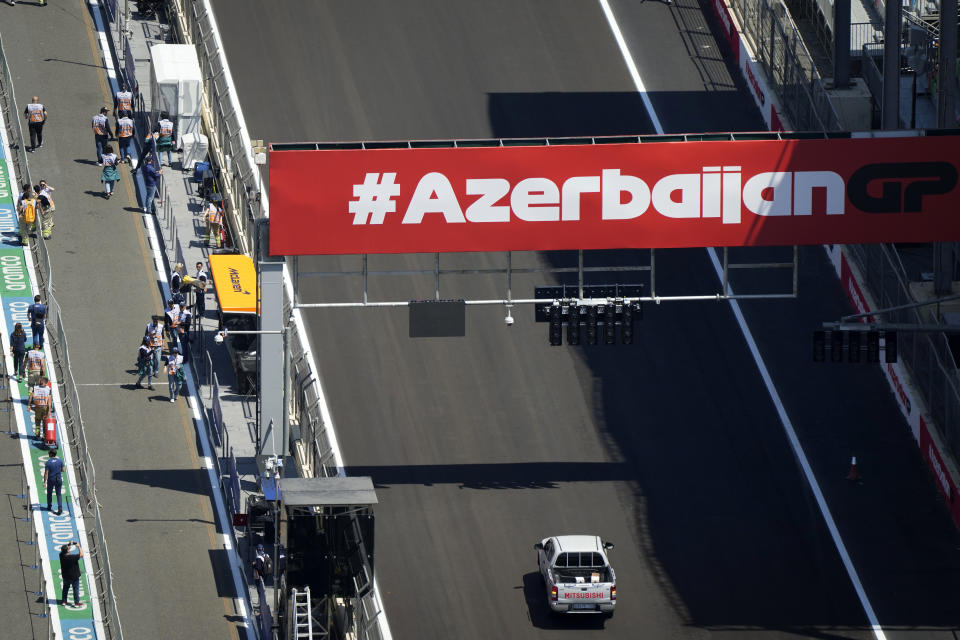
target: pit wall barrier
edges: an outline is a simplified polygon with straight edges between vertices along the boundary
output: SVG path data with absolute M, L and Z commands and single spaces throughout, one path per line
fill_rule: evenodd
M 878 363 L 917 444 L 955 524 L 960 528 L 960 502 L 957 498 L 957 488 L 960 484 L 960 472 L 947 444 L 931 419 L 926 400 L 914 382 L 914 377 L 901 357 L 897 363 Z M 869 288 L 862 284 L 865 280 L 861 271 L 849 256 L 850 248 L 842 245 L 830 245 L 825 247 L 832 264 L 851 303 L 858 313 L 865 313 L 884 307 L 877 303 Z M 919 335 L 918 340 L 931 339 L 926 335 Z
M 788 130 L 784 125 L 784 119 L 780 115 L 783 111 L 779 106 L 779 101 L 769 87 L 763 68 L 751 51 L 729 4 L 723 0 L 712 0 L 711 5 L 718 20 L 725 40 L 732 55 L 735 59 L 743 77 L 747 84 L 752 98 L 760 111 L 766 126 L 772 131 Z
M 956 525 L 960 528 L 960 500 L 956 497 L 960 483 L 960 471 L 950 448 L 927 410 L 927 403 L 915 384 L 911 373 L 902 362 L 879 364 L 916 441 Z M 726 0 L 711 0 L 711 6 L 718 21 L 723 37 L 736 61 L 767 126 L 772 130 L 791 130 L 792 126 L 774 93 L 770 89 L 763 67 L 752 52 L 730 5 Z M 848 297 L 859 314 L 883 307 L 876 304 L 863 276 L 851 256 L 851 249 L 842 245 L 827 245 L 825 249 Z M 949 433 L 952 423 L 960 420 L 960 407 L 941 417 L 941 423 L 946 418 L 951 425 L 942 425 Z M 938 406 L 953 407 L 956 400 L 945 397 L 936 401 Z

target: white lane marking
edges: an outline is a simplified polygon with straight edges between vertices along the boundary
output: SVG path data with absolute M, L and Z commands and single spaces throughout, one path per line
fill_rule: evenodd
M 807 481 L 814 495 L 825 521 L 826 525 L 871 626 L 875 637 L 879 640 L 885 640 L 885 635 L 860 580 L 857 572 L 843 542 L 822 492 L 776 389 L 744 317 L 736 300 L 728 300 L 776 410 L 791 446 L 800 463 Z M 644 85 L 607 0 L 599 0 L 635 85 L 641 96 L 657 134 L 664 134 L 663 129 L 649 99 Z M 715 248 L 707 248 L 708 254 L 717 276 L 722 281 L 722 269 Z M 733 289 L 728 285 L 728 293 L 733 296 Z
M 776 410 L 795 455 L 798 460 L 823 516 L 828 529 L 874 632 L 875 638 L 884 639 L 884 634 L 866 594 L 852 561 L 846 549 L 823 494 L 778 393 L 740 308 L 737 300 L 728 300 L 731 307 Z M 722 280 L 722 267 L 714 247 L 707 250 L 717 276 Z M 728 285 L 728 294 L 733 295 L 733 289 Z
M 598 0 L 604 13 L 634 84 L 642 100 L 657 134 L 665 133 L 654 110 L 643 82 L 617 22 L 608 0 Z

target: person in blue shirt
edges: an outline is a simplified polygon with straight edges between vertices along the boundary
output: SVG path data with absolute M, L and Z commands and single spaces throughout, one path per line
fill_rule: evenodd
M 33 342 L 42 349 L 44 342 L 45 322 L 47 310 L 46 305 L 42 304 L 40 296 L 36 295 L 34 298 L 34 303 L 28 307 L 28 315 L 33 335 Z
M 47 502 L 47 511 L 52 510 L 52 494 L 55 488 L 58 502 L 58 509 L 55 515 L 61 515 L 62 511 L 62 474 L 64 466 L 63 461 L 56 456 L 56 450 L 51 450 L 47 461 L 44 468 L 44 472 L 43 481 L 46 488 Z
M 157 169 L 155 165 L 156 163 L 152 155 L 147 155 L 142 166 L 143 174 L 143 179 L 146 190 L 146 195 L 143 210 L 146 213 L 155 213 L 155 209 L 154 198 L 157 193 L 159 184 L 159 177 L 163 169 Z

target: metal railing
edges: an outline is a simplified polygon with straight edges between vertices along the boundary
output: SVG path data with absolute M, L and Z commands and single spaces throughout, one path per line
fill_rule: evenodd
M 97 582 L 99 604 L 105 615 L 104 628 L 109 637 L 122 640 L 122 632 L 113 583 L 113 578 L 99 505 L 96 495 L 96 478 L 95 469 L 84 431 L 78 392 L 71 365 L 68 345 L 61 308 L 55 297 L 51 274 L 51 264 L 46 244 L 38 230 L 32 247 L 38 278 L 38 289 L 47 306 L 46 332 L 53 362 L 56 369 L 58 386 L 62 402 L 63 413 L 60 417 L 62 426 L 70 442 L 64 444 L 73 447 L 75 469 L 80 499 L 80 509 L 83 516 L 93 520 L 93 526 L 87 526 L 89 537 L 93 544 L 87 555 L 90 562 L 94 563 L 94 577 Z
M 35 242 L 31 245 L 39 281 L 36 285 L 48 307 L 46 326 L 51 352 L 51 359 L 56 369 L 63 412 L 61 424 L 69 441 L 66 445 L 74 448 L 74 459 L 82 515 L 93 518 L 93 526 L 88 526 L 88 535 L 93 544 L 87 556 L 94 567 L 94 576 L 98 586 L 99 604 L 105 615 L 103 628 L 110 638 L 123 639 L 104 532 L 95 491 L 95 472 L 84 434 L 78 394 L 69 359 L 69 354 L 60 306 L 53 294 L 50 258 L 38 224 Z M 0 88 L 11 145 L 17 152 L 13 158 L 21 181 L 32 184 L 25 152 L 24 136 L 20 126 L 12 79 L 1 41 L 0 43 L 0 67 L 2 71 L 2 84 Z M 45 586 L 41 583 L 41 592 L 45 593 Z M 50 615 L 47 607 L 44 615 Z
M 935 426 L 944 438 L 955 457 L 960 458 L 960 374 L 944 333 L 898 332 L 898 359 L 908 369 L 917 391 L 923 399 Z M 847 254 L 863 275 L 863 283 L 874 297 L 878 308 L 887 308 L 916 302 L 910 293 L 905 269 L 898 255 L 888 244 L 846 245 Z M 892 323 L 929 324 L 931 320 L 925 311 L 911 308 L 885 314 L 885 321 Z
M 15 151 L 12 157 L 17 175 L 26 183 L 33 184 L 30 176 L 23 133 L 20 122 L 12 77 L 6 58 L 2 40 L 0 38 L 0 101 L 0 105 L 7 117 L 5 119 L 10 149 Z M 20 190 L 13 191 L 15 185 L 11 182 L 11 192 L 15 193 Z M 11 181 L 15 178 L 10 176 Z
M 781 0 L 732 0 L 731 5 L 740 23 L 744 34 L 765 71 L 772 88 L 779 98 L 786 116 L 796 131 L 838 131 L 842 129 L 839 118 L 834 110 L 815 64 L 786 6 Z
M 222 48 L 213 26 L 213 18 L 208 11 L 207 3 L 185 0 L 170 0 L 169 11 L 179 42 L 195 45 L 203 78 L 203 112 L 210 152 L 221 171 L 218 177 L 225 199 L 226 219 L 230 227 L 234 245 L 249 255 L 253 253 L 256 219 L 261 215 L 257 195 L 262 189 L 261 176 L 252 156 L 240 109 L 229 87 L 229 75 Z

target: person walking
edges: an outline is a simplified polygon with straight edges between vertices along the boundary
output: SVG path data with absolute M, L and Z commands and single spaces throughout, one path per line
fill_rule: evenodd
M 73 606 L 78 607 L 81 605 L 79 597 L 79 586 L 81 574 L 80 567 L 80 559 L 84 556 L 83 551 L 76 539 L 62 545 L 59 556 L 61 566 L 62 582 L 60 606 L 68 606 L 67 598 L 71 586 L 73 590 Z
M 166 329 L 170 347 L 174 347 L 178 346 L 179 333 L 177 328 L 179 319 L 180 310 L 180 306 L 172 296 L 168 301 L 164 313 L 165 318 L 164 323 Z
M 29 387 L 33 387 L 41 377 L 45 376 L 45 355 L 40 346 L 34 343 L 31 348 L 26 354 L 26 359 L 25 363 L 27 374 L 27 383 Z
M 62 474 L 64 466 L 63 461 L 56 456 L 56 450 L 50 450 L 48 454 L 48 459 L 44 466 L 43 483 L 46 488 L 47 508 L 48 512 L 52 510 L 52 495 L 55 490 L 58 504 L 58 508 L 56 515 L 62 515 Z
M 192 314 L 186 306 L 181 306 L 177 328 L 179 335 L 179 346 L 183 357 L 186 362 L 190 362 L 191 339 L 190 330 L 190 326 L 192 319 Z
M 160 118 L 157 123 L 154 132 L 159 135 L 156 139 L 156 148 L 158 152 L 158 167 L 161 163 L 160 153 L 166 152 L 167 160 L 167 166 L 172 166 L 172 151 L 175 147 L 174 130 L 174 125 L 167 112 L 161 112 Z
M 159 177 L 162 173 L 162 169 L 158 170 L 155 166 L 155 162 L 152 155 L 148 155 L 144 160 L 143 169 L 143 179 L 146 190 L 146 194 L 143 209 L 144 213 L 156 213 L 156 208 L 154 203 L 154 199 L 157 193 L 159 184 Z
M 117 169 L 118 158 L 113 152 L 112 146 L 108 144 L 105 148 L 104 153 L 102 157 L 103 167 L 101 174 L 101 180 L 104 185 L 105 191 L 105 197 L 109 199 L 112 194 L 114 185 L 119 178 L 119 173 Z
M 127 84 L 123 82 L 114 96 L 114 115 L 119 119 L 125 117 L 132 118 L 134 114 L 133 109 L 133 94 L 129 89 Z
M 202 320 L 205 313 L 205 295 L 208 279 L 206 272 L 204 271 L 202 262 L 197 262 L 195 266 L 196 268 L 192 283 L 196 290 L 195 295 L 195 300 L 194 309 L 199 320 Z
M 21 243 L 25 246 L 28 244 L 30 234 L 36 229 L 36 218 L 40 204 L 36 193 L 30 185 L 25 185 L 18 204 L 18 229 Z
M 113 134 L 110 125 L 106 107 L 102 107 L 97 115 L 94 115 L 92 119 L 92 127 L 95 138 L 97 165 L 101 167 L 103 163 L 102 156 L 103 152 Z
M 35 430 L 35 435 L 38 439 L 42 437 L 44 422 L 49 414 L 52 403 L 52 390 L 45 376 L 41 376 L 38 380 L 36 385 L 31 389 L 28 399 L 28 408 L 34 412 Z
M 154 350 L 149 336 L 144 336 L 138 350 L 136 363 L 139 376 L 136 383 L 136 388 L 142 388 L 142 382 L 145 377 L 148 383 L 147 388 L 153 390 L 152 380 L 156 375 L 156 369 L 154 361 Z
M 24 374 L 24 364 L 26 353 L 26 335 L 21 323 L 16 323 L 13 331 L 10 336 L 10 349 L 13 360 L 13 370 L 14 374 L 11 377 L 15 378 L 18 382 L 22 381 Z
M 223 220 L 223 211 L 218 202 L 211 200 L 208 204 L 205 211 L 206 223 L 206 241 L 208 245 L 211 241 L 211 232 L 215 239 L 217 248 L 222 247 L 222 240 L 221 236 Z
M 40 295 L 35 295 L 33 304 L 28 307 L 28 317 L 33 335 L 33 342 L 42 349 L 44 344 L 45 325 L 45 321 L 47 313 L 47 307 L 42 303 Z
M 121 162 L 129 163 L 131 159 L 130 153 L 130 149 L 134 133 L 134 121 L 128 116 L 123 116 L 117 122 L 117 139 L 119 147 L 119 154 Z
M 33 96 L 31 103 L 25 106 L 24 115 L 28 123 L 31 146 L 26 150 L 32 152 L 43 146 L 43 127 L 47 119 L 48 115 L 44 105 L 40 103 L 38 96 Z
M 179 353 L 178 347 L 171 347 L 166 366 L 167 370 L 170 400 L 171 403 L 175 402 L 182 384 L 185 378 L 185 374 L 183 368 L 183 358 Z
M 48 185 L 45 180 L 41 180 L 40 185 L 38 185 L 38 194 L 40 222 L 40 228 L 41 234 L 44 239 L 50 239 L 52 236 L 52 232 L 54 224 L 55 203 L 52 197 L 52 192 L 54 188 Z
M 144 337 L 148 339 L 153 353 L 153 365 L 154 375 L 158 374 L 161 360 L 163 344 L 163 333 L 164 329 L 161 320 L 161 316 L 154 315 L 146 327 Z

